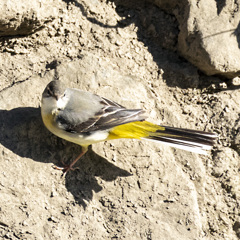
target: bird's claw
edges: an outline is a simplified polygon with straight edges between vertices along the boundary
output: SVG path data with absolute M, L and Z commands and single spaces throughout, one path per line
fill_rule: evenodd
M 71 170 L 72 171 L 73 171 L 80 168 L 76 167 L 78 168 L 74 168 L 70 165 L 72 164 L 68 165 L 67 165 L 63 167 L 61 167 L 54 165 L 52 167 L 57 170 L 61 170 L 63 172 L 61 176 L 62 177 L 64 177 L 67 173 L 67 172 Z

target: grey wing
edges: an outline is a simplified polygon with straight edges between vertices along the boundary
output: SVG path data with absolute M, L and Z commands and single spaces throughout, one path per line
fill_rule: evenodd
M 87 133 L 99 130 L 104 130 L 112 128 L 116 126 L 124 124 L 135 121 L 142 121 L 146 119 L 143 115 L 144 111 L 140 109 L 128 109 L 114 102 L 104 98 L 99 98 L 99 106 L 96 112 L 83 121 L 82 115 L 85 113 L 80 111 L 76 112 L 70 109 L 61 110 L 57 116 L 57 121 L 60 127 L 66 131 L 70 132 Z

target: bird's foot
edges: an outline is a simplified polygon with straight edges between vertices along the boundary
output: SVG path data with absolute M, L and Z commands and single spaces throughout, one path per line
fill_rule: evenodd
M 61 178 L 62 177 L 64 177 L 67 173 L 67 172 L 76 170 L 77 169 L 79 168 L 77 167 L 78 168 L 74 168 L 73 169 L 72 164 L 68 165 L 63 166 L 65 167 L 61 167 L 54 165 L 53 164 L 53 168 L 57 170 L 61 170 L 62 172 Z
M 86 147 L 84 147 L 82 153 L 80 153 L 80 154 L 71 164 L 67 165 L 66 164 L 62 162 L 62 165 L 63 163 L 64 167 L 59 167 L 55 165 L 54 164 L 53 168 L 58 170 L 62 170 L 63 172 L 61 176 L 62 177 L 64 177 L 68 171 L 69 172 L 71 170 L 75 170 L 79 168 L 73 168 L 73 165 L 87 152 L 88 148 Z

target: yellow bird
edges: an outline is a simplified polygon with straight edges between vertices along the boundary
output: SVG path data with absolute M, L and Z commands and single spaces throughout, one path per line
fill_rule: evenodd
M 55 167 L 62 170 L 64 175 L 72 169 L 74 164 L 87 152 L 89 145 L 99 142 L 115 139 L 125 138 L 154 140 L 178 148 L 206 155 L 206 151 L 211 149 L 217 136 L 215 133 L 162 126 L 145 121 L 144 111 L 140 109 L 127 109 L 117 103 L 94 94 L 77 89 L 68 88 L 64 88 L 63 83 L 58 80 L 50 82 L 46 87 L 42 95 L 41 115 L 44 123 L 48 130 L 59 137 L 82 146 L 82 152 L 71 164 L 65 167 Z

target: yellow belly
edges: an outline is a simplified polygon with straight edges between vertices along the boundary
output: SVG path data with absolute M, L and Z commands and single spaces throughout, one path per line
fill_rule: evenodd
M 93 132 L 92 134 L 88 135 L 80 133 L 74 132 L 75 133 L 65 131 L 64 129 L 60 128 L 58 124 L 55 122 L 53 114 L 45 114 L 43 111 L 42 113 L 42 117 L 44 124 L 50 132 L 51 132 L 55 135 L 66 140 L 82 146 L 87 146 L 98 142 L 105 141 L 108 137 L 109 134 L 108 131 L 103 131 Z

